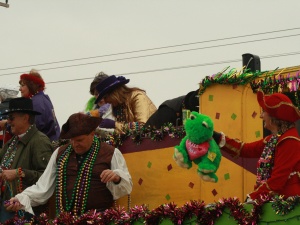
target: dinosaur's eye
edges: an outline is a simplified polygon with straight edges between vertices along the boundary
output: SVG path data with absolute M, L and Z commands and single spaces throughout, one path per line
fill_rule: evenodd
M 190 118 L 192 120 L 194 120 L 196 117 L 193 115 L 191 115 Z
M 204 121 L 203 123 L 202 121 L 202 126 L 206 128 L 208 128 L 208 124 Z

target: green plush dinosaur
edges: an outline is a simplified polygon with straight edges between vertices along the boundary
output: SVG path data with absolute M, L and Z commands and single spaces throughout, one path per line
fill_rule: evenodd
M 217 182 L 218 180 L 216 173 L 219 167 L 221 159 L 221 153 L 220 149 L 218 145 L 212 137 L 213 136 L 214 126 L 213 122 L 210 117 L 206 115 L 200 114 L 196 112 L 191 112 L 190 117 L 186 121 L 184 127 L 185 127 L 186 135 L 181 141 L 179 145 L 175 146 L 175 151 L 173 157 L 177 164 L 182 167 L 188 169 L 192 167 L 192 162 L 198 165 L 197 171 L 199 176 L 205 181 L 213 182 Z

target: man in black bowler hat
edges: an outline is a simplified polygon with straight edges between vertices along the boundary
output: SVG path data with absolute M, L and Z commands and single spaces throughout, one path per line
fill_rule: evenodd
M 7 115 L 7 121 L 10 126 L 13 136 L 3 147 L 2 151 L 0 151 L 0 176 L 1 196 L 0 219 L 3 222 L 14 217 L 15 213 L 6 210 L 4 206 L 4 202 L 13 196 L 23 191 L 27 187 L 32 185 L 37 182 L 37 181 L 44 171 L 52 154 L 53 150 L 49 138 L 37 129 L 34 123 L 35 119 L 35 115 L 39 115 L 40 113 L 33 110 L 32 100 L 25 98 L 14 98 L 9 101 L 9 108 L 1 115 Z M 34 209 L 37 215 L 45 210 L 45 206 L 35 207 Z

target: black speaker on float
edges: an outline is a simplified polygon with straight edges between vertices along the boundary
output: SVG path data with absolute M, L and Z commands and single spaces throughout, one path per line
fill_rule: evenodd
M 250 69 L 251 72 L 261 71 L 261 67 L 260 60 L 259 56 L 253 54 L 247 53 L 246 53 L 242 55 L 243 63 L 244 70 L 249 69 Z

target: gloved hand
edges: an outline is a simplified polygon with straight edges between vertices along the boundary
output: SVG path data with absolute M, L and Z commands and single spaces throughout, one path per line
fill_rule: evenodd
M 103 105 L 99 108 L 99 114 L 101 118 L 105 113 L 106 113 L 110 106 L 111 105 L 107 103 Z
M 99 127 L 102 128 L 115 128 L 115 121 L 111 119 L 103 119 L 100 124 Z
M 218 145 L 219 145 L 220 141 L 221 143 L 222 134 L 215 131 L 213 131 L 213 138 Z

